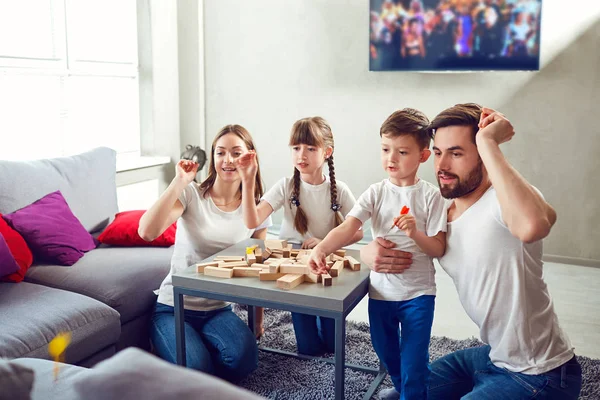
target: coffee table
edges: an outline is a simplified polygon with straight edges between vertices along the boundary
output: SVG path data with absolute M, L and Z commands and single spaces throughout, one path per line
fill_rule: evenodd
M 254 333 L 254 307 L 258 306 L 331 318 L 335 320 L 335 354 L 333 359 L 309 356 L 260 346 L 259 350 L 305 359 L 315 359 L 334 364 L 335 400 L 344 399 L 344 389 L 345 367 L 375 374 L 375 379 L 362 399 L 370 399 L 385 376 L 385 369 L 380 365 L 379 369 L 363 366 L 345 363 L 345 318 L 368 292 L 369 280 L 369 269 L 364 267 L 359 271 L 344 270 L 339 276 L 333 279 L 333 286 L 325 287 L 320 283 L 314 284 L 304 283 L 291 290 L 285 290 L 277 288 L 275 281 L 262 281 L 253 277 L 239 277 L 226 279 L 198 274 L 192 266 L 172 276 L 176 330 L 177 364 L 186 366 L 185 349 L 183 296 L 186 295 L 233 302 L 248 305 L 248 325 Z M 246 239 L 202 261 L 211 261 L 216 255 L 244 256 L 246 247 L 257 245 L 264 249 L 264 241 L 256 239 Z M 347 254 L 359 260 L 359 252 L 355 250 L 346 250 Z

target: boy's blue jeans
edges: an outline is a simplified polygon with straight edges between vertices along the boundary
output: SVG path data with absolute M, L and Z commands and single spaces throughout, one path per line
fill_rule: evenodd
M 258 349 L 255 337 L 247 325 L 236 315 L 231 311 L 231 305 L 227 307 L 211 311 L 201 311 L 185 310 L 185 329 L 186 361 L 188 367 L 211 374 L 219 376 L 230 381 L 234 381 L 244 378 L 257 368 L 258 360 Z M 151 323 L 150 336 L 156 352 L 159 357 L 176 365 L 176 344 L 174 308 L 157 302 Z
M 487 400 L 554 399 L 559 400 L 577 399 L 581 389 L 582 371 L 576 357 L 559 367 L 540 375 L 529 375 L 511 372 L 503 368 L 496 367 L 489 358 L 490 346 L 485 346 L 461 350 L 447 355 L 432 363 L 430 367 L 431 371 L 428 395 L 429 400 L 451 400 L 455 399 L 478 400 Z
M 307 355 L 316 356 L 326 353 L 335 353 L 335 319 L 292 312 L 292 319 L 297 345 L 298 353 Z
M 368 310 L 372 343 L 376 353 L 388 372 L 396 390 L 400 392 L 402 400 L 426 399 L 429 374 L 428 364 L 429 360 L 429 346 L 434 313 L 435 295 L 424 295 L 416 298 L 404 301 L 388 301 L 369 299 Z

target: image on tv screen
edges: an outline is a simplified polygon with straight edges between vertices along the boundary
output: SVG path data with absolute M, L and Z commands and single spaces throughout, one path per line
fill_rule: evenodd
M 539 70 L 541 0 L 370 0 L 369 58 L 371 71 L 454 71 L 477 70 Z

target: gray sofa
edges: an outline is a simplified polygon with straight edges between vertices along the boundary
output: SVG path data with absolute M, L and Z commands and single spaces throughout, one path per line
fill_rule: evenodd
M 70 267 L 35 263 L 28 271 L 24 281 L 19 283 L 0 283 L 0 357 L 13 358 L 37 358 L 48 359 L 47 344 L 61 331 L 72 331 L 72 341 L 66 352 L 66 363 L 82 366 L 91 366 L 129 345 L 149 349 L 148 331 L 149 321 L 156 298 L 153 292 L 168 273 L 172 248 L 135 247 L 127 248 L 100 245 Z M 116 153 L 109 148 L 99 148 L 76 156 L 25 162 L 0 161 L 0 213 L 7 214 L 28 205 L 51 192 L 60 190 L 74 214 L 92 235 L 98 236 L 118 211 L 116 191 Z

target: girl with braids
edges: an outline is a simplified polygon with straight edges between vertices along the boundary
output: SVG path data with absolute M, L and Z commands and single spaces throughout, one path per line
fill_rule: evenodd
M 194 182 L 199 164 L 189 160 L 180 160 L 177 165 L 176 176 L 166 190 L 150 209 L 144 213 L 140 221 L 138 233 L 145 241 L 152 241 L 177 220 L 177 230 L 170 272 L 160 286 L 155 310 L 151 320 L 150 336 L 158 357 L 176 364 L 174 309 L 172 275 L 242 240 L 249 238 L 265 239 L 270 218 L 250 230 L 242 221 L 242 209 L 241 178 L 235 166 L 236 160 L 255 147 L 252 138 L 246 129 L 239 125 L 226 125 L 217 135 L 212 144 L 211 155 L 207 178 L 199 185 Z M 228 380 L 240 379 L 246 376 L 258 366 L 258 350 L 256 340 L 248 326 L 233 312 L 229 303 L 196 297 L 184 296 L 184 309 L 187 367 L 217 375 Z M 264 192 L 258 167 L 251 197 L 257 202 Z
M 251 153 L 241 158 L 238 165 L 243 184 L 243 217 L 247 227 L 252 229 L 258 226 L 275 211 L 284 208 L 284 215 L 279 237 L 307 249 L 315 247 L 330 231 L 343 222 L 344 216 L 354 207 L 355 199 L 346 184 L 336 180 L 333 157 L 334 143 L 332 131 L 327 122 L 321 116 L 297 120 L 292 128 L 289 144 L 291 151 L 294 173 L 292 177 L 281 178 L 265 195 L 257 206 L 253 199 L 254 183 L 257 170 L 255 155 Z M 334 351 L 334 319 L 292 313 L 292 317 L 297 341 L 298 352 L 302 354 L 317 355 Z M 357 231 L 344 245 L 356 242 L 362 238 L 362 231 Z M 326 162 L 328 166 L 329 176 L 323 175 L 323 168 Z

